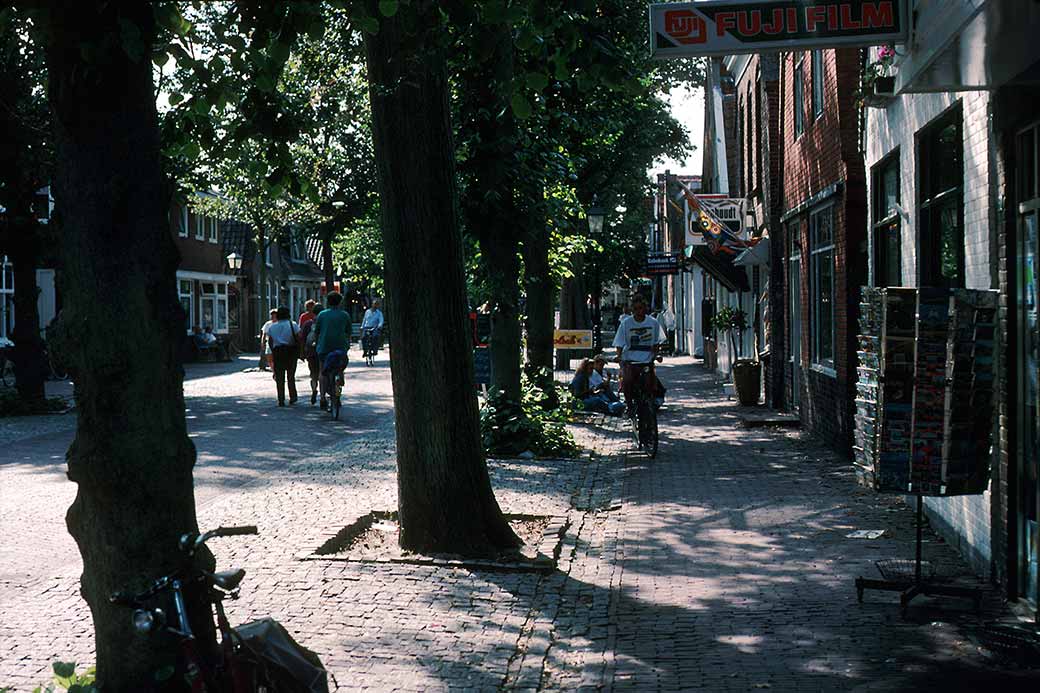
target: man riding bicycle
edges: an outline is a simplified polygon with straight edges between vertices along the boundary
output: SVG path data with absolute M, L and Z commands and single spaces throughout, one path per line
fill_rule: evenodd
M 327 367 L 332 366 L 336 369 L 335 378 L 346 368 L 351 331 L 351 317 L 342 307 L 342 294 L 334 291 L 327 295 L 326 300 L 329 307 L 319 313 L 315 319 L 313 329 L 316 335 L 316 349 L 323 376 L 319 380 L 320 386 L 321 406 L 323 410 L 328 408 Z M 335 363 L 330 362 L 330 356 L 334 359 Z
M 624 393 L 630 416 L 634 413 L 633 408 L 637 393 L 640 387 L 656 388 L 656 377 L 653 364 L 660 345 L 667 341 L 667 337 L 660 323 L 647 313 L 647 303 L 642 295 L 637 294 L 631 300 L 632 314 L 623 318 L 618 328 L 612 344 L 617 350 L 618 359 L 622 365 L 620 390 Z M 650 367 L 645 382 L 641 382 L 641 371 L 644 366 Z
M 372 304 L 372 307 L 365 311 L 361 324 L 363 353 L 366 358 L 373 357 L 378 353 L 381 337 L 381 333 L 385 322 L 383 314 L 380 309 L 381 303 L 380 299 L 375 299 Z

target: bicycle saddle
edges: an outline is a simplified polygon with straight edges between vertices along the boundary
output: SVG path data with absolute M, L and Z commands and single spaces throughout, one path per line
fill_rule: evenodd
M 238 587 L 247 572 L 243 569 L 232 570 L 213 573 L 213 579 L 214 585 L 225 591 L 231 591 Z

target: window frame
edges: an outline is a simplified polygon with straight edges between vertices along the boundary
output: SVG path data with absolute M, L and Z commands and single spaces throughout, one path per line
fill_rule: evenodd
M 187 238 L 189 235 L 189 213 L 186 205 L 179 206 L 179 212 L 178 237 L 183 238 Z
M 217 217 L 208 217 L 209 226 L 208 237 L 209 242 L 213 244 L 219 244 L 219 223 Z
M 810 60 L 811 78 L 811 84 L 810 93 L 812 122 L 821 117 L 824 111 L 825 93 L 825 70 L 822 49 L 817 49 L 812 51 Z
M 919 277 L 919 285 L 930 287 L 964 288 L 966 279 L 964 211 L 964 129 L 962 104 L 958 102 L 920 129 L 916 135 L 917 219 L 917 242 Z M 956 185 L 942 190 L 932 190 L 932 179 L 936 172 L 929 170 L 929 165 L 934 158 L 939 133 L 951 125 L 955 126 L 958 164 L 961 170 Z M 941 228 L 941 215 L 944 209 L 955 209 L 957 226 L 955 233 L 957 241 L 956 260 L 957 276 L 951 280 L 943 275 L 942 260 L 942 239 L 934 236 L 934 228 Z
M 202 283 L 200 287 L 200 311 L 204 317 L 206 310 L 208 304 L 213 320 L 212 329 L 215 334 L 227 334 L 229 329 L 228 324 L 228 303 L 227 284 L 217 281 Z M 205 327 L 200 321 L 200 327 Z M 223 314 L 219 311 L 223 307 Z
M 272 249 L 273 243 L 269 241 L 265 243 L 264 257 L 265 265 L 268 267 L 273 267 L 273 251 Z
M 801 346 L 795 341 L 801 339 L 801 333 L 796 334 L 793 325 L 796 319 L 795 314 L 796 309 L 801 305 L 801 297 L 794 294 L 794 278 L 797 272 L 799 292 L 801 288 L 801 245 L 796 236 L 801 232 L 801 223 L 800 218 L 785 224 L 786 245 L 787 285 L 788 298 L 786 309 L 790 317 L 790 323 L 785 327 L 787 334 L 787 361 L 793 364 L 796 348 Z
M 194 299 L 195 287 L 195 282 L 191 279 L 178 278 L 178 298 L 183 309 L 184 305 L 183 300 L 187 297 L 188 307 L 186 313 L 187 323 L 186 330 L 188 334 L 192 334 L 192 330 L 195 324 L 194 315 L 195 317 L 195 303 Z M 183 292 L 186 284 L 188 288 L 187 293 Z
M 205 222 L 206 216 L 202 214 L 196 213 L 195 216 L 196 223 L 195 234 L 194 236 L 196 240 L 205 240 L 206 236 Z
M 873 271 L 873 285 L 877 287 L 902 286 L 902 218 L 899 209 L 889 210 L 887 206 L 887 189 L 884 184 L 885 174 L 894 168 L 895 174 L 895 197 L 897 206 L 902 204 L 901 189 L 902 179 L 900 170 L 901 150 L 897 147 L 871 167 L 871 211 L 872 219 L 871 232 L 873 247 L 872 261 Z M 889 246 L 881 241 L 885 236 L 894 232 L 900 238 L 895 259 L 900 279 L 898 284 L 888 284 L 887 277 L 893 269 L 889 266 L 894 259 L 883 253 Z M 886 277 L 885 282 L 879 281 L 882 276 Z
M 835 298 L 836 291 L 835 232 L 835 219 L 836 205 L 832 202 L 828 202 L 811 211 L 808 220 L 810 273 L 809 271 L 811 312 L 810 317 L 810 361 L 812 365 L 827 372 L 833 372 L 836 361 L 836 321 Z M 821 322 L 823 290 L 821 283 L 821 266 L 825 256 L 830 270 L 827 291 L 829 295 L 830 317 L 829 321 L 830 331 L 829 354 L 823 354 L 820 327 Z M 827 218 L 830 228 L 830 238 L 825 242 L 821 243 L 818 238 L 819 230 L 817 223 L 821 218 Z
M 793 78 L 793 95 L 792 102 L 794 109 L 794 131 L 796 140 L 805 132 L 805 101 L 804 78 L 804 69 L 805 57 L 803 53 L 801 58 L 795 63 Z

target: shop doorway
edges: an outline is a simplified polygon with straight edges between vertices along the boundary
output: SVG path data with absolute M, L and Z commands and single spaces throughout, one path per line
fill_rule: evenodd
M 789 315 L 788 350 L 791 369 L 791 381 L 792 387 L 791 402 L 792 408 L 796 411 L 800 411 L 800 402 L 802 373 L 801 346 L 801 297 L 800 250 L 796 244 L 788 259 L 789 299 Z
M 1038 295 L 1040 291 L 1037 274 L 1038 246 L 1038 227 L 1040 223 L 1040 182 L 1038 176 L 1040 161 L 1037 150 L 1040 145 L 1040 122 L 1019 133 L 1017 140 L 1017 162 L 1016 173 L 1018 193 L 1017 304 L 1018 339 L 1017 350 L 1018 387 L 1017 438 L 1018 457 L 1015 505 L 1016 509 L 1018 593 L 1036 606 L 1038 571 L 1038 498 L 1040 494 L 1040 378 L 1040 322 L 1038 318 Z

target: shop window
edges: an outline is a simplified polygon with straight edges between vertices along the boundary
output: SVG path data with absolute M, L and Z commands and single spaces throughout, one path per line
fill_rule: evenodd
M 917 163 L 919 186 L 918 216 L 920 245 L 921 285 L 952 288 L 964 288 L 963 170 L 962 111 L 957 106 L 921 132 L 918 139 Z
M 796 138 L 802 135 L 804 131 L 805 97 L 804 92 L 804 57 L 797 62 L 794 71 L 793 85 L 794 93 L 793 99 L 794 119 L 794 130 Z
M 195 324 L 194 307 L 194 284 L 192 280 L 178 280 L 178 288 L 179 300 L 185 315 L 187 324 L 187 332 L 191 333 Z
M 903 285 L 901 274 L 901 249 L 900 176 L 899 172 L 900 160 L 899 150 L 897 150 L 872 168 L 872 202 L 874 257 L 874 285 L 880 287 L 894 287 Z
M 814 364 L 832 368 L 834 364 L 835 333 L 834 306 L 835 287 L 834 282 L 835 265 L 834 258 L 834 206 L 830 205 L 810 215 L 810 281 L 812 313 L 811 318 L 811 357 Z
M 811 69 L 812 87 L 811 102 L 813 118 L 817 118 L 823 113 L 824 107 L 824 67 L 822 50 L 814 50 L 811 54 Z
M 200 302 L 201 314 L 201 328 L 211 327 L 215 333 L 226 333 L 228 329 L 227 318 L 228 313 L 227 300 L 227 284 L 219 283 L 203 282 L 201 286 Z

